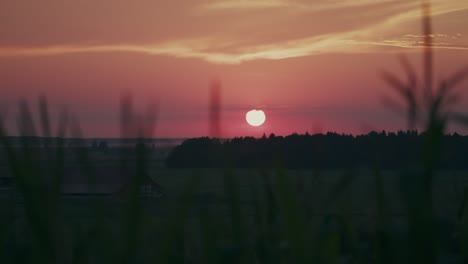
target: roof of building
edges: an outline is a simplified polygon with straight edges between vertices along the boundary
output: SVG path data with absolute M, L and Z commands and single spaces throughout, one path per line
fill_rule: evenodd
M 91 173 L 87 173 L 80 168 L 72 166 L 65 168 L 62 181 L 62 194 L 67 195 L 107 195 L 121 193 L 125 192 L 128 188 L 128 187 L 132 173 L 128 172 L 117 166 L 102 166 L 97 168 Z M 145 175 L 140 187 L 140 191 L 146 196 L 155 196 L 155 193 L 160 191 L 160 187 L 149 175 Z M 12 178 L 11 174 L 7 173 L 3 173 L 0 178 Z M 13 183 L 13 181 L 1 181 L 7 183 Z

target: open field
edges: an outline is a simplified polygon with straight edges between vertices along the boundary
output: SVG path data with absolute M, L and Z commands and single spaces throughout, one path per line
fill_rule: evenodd
M 223 170 L 215 169 L 167 169 L 159 167 L 149 168 L 150 176 L 164 187 L 166 196 L 159 199 L 141 198 L 141 213 L 138 257 L 154 259 L 153 253 L 155 249 L 163 250 L 167 232 L 178 233 L 169 230 L 175 220 L 180 231 L 185 233 L 183 241 L 188 244 L 186 254 L 192 257 L 201 254 L 204 236 L 203 224 L 212 223 L 208 230 L 218 236 L 214 242 L 226 261 L 240 250 L 230 245 L 236 234 L 232 229 L 239 217 L 234 209 L 237 205 L 248 235 L 247 241 L 255 242 L 262 233 L 256 219 L 259 212 L 266 208 L 258 208 L 258 194 L 270 189 L 278 197 L 278 170 L 265 171 L 248 169 Z M 333 236 L 333 223 L 344 223 L 350 227 L 357 240 L 354 242 L 357 249 L 367 252 L 375 246 L 373 235 L 378 225 L 378 216 L 379 210 L 385 209 L 386 229 L 390 231 L 393 241 L 408 241 L 410 226 L 406 199 L 401 186 L 411 186 L 412 182 L 410 175 L 403 176 L 394 171 L 384 171 L 380 173 L 384 206 L 378 204 L 378 186 L 376 173 L 370 170 L 363 169 L 356 171 L 326 171 L 288 170 L 283 172 L 290 181 L 288 188 L 297 195 L 300 211 L 306 215 L 307 225 L 319 227 L 316 231 L 301 230 L 318 236 L 322 232 L 329 232 Z M 63 220 L 56 228 L 63 230 L 62 236 L 66 237 L 63 247 L 73 249 L 75 243 L 98 237 L 96 244 L 91 243 L 86 246 L 101 248 L 100 255 L 112 252 L 125 231 L 128 201 L 112 196 L 61 196 L 58 213 Z M 457 233 L 459 214 L 465 186 L 468 186 L 468 171 L 440 171 L 434 178 L 433 196 L 436 226 L 441 235 L 435 235 L 445 250 L 442 256 L 449 259 L 451 253 L 450 242 Z M 31 240 L 30 223 L 21 197 L 17 196 L 12 204 L 6 190 L 2 190 L 2 220 L 7 221 L 13 212 L 13 218 L 9 226 L 9 243 L 14 243 L 16 248 L 28 248 Z M 226 174 L 232 174 L 237 186 L 238 200 L 233 200 L 230 185 L 225 183 Z M 194 178 L 198 179 L 198 186 L 187 196 L 187 186 Z M 275 207 L 273 215 L 280 215 L 281 208 Z M 188 208 L 187 214 L 181 214 L 180 207 Z M 269 184 L 265 184 L 263 175 L 267 175 Z M 273 228 L 273 233 L 281 233 L 280 229 Z M 407 254 L 398 249 L 397 254 Z M 269 220 L 275 221 L 276 217 L 272 216 Z
M 371 219 L 375 214 L 376 206 L 376 173 L 370 170 L 364 169 L 357 171 L 326 171 L 288 170 L 284 172 L 291 181 L 291 189 L 300 196 L 314 213 L 320 215 L 326 215 L 332 213 L 338 213 L 341 209 L 346 208 L 347 213 L 361 219 Z M 200 185 L 191 200 L 194 206 L 205 206 L 222 204 L 227 200 L 227 196 L 224 183 L 224 171 L 215 169 L 201 169 L 197 170 L 181 169 L 155 169 L 150 171 L 153 178 L 165 187 L 167 196 L 157 202 L 162 207 L 168 204 L 181 194 L 183 187 L 193 175 L 200 177 Z M 454 221 L 458 216 L 465 186 L 468 186 L 468 171 L 439 171 L 433 179 L 433 194 L 434 208 L 437 216 L 443 219 Z M 412 184 L 411 174 L 403 175 L 394 171 L 381 171 L 384 200 L 386 204 L 388 214 L 395 217 L 400 217 L 406 214 L 406 206 L 403 187 Z M 260 175 L 264 174 L 269 175 L 272 184 L 276 184 L 274 178 L 276 171 L 268 171 L 264 172 L 250 169 L 237 169 L 233 172 L 236 177 L 240 193 L 240 201 L 247 210 L 253 203 L 252 193 L 254 188 L 263 188 Z
M 325 171 L 297 170 L 289 170 L 283 171 L 290 181 L 290 189 L 297 194 L 311 212 L 315 215 L 324 217 L 330 214 L 339 214 L 344 212 L 351 217 L 362 224 L 366 224 L 374 218 L 377 206 L 376 172 L 366 169 L 352 171 L 329 170 Z M 228 195 L 226 191 L 225 178 L 226 170 L 216 169 L 169 169 L 156 167 L 149 170 L 150 176 L 157 182 L 164 187 L 165 196 L 161 198 L 143 198 L 147 213 L 156 219 L 164 219 L 177 204 L 183 195 L 184 189 L 193 177 L 199 179 L 198 186 L 187 200 L 192 208 L 190 218 L 199 218 L 199 209 L 203 207 L 213 209 L 219 217 L 228 216 Z M 433 179 L 433 195 L 434 207 L 437 217 L 449 221 L 455 221 L 458 216 L 465 186 L 468 186 L 468 171 L 439 171 Z M 276 189 L 275 176 L 279 172 L 275 170 L 236 169 L 228 172 L 234 175 L 239 191 L 239 203 L 243 212 L 247 216 L 252 216 L 255 198 L 253 194 L 266 188 L 262 180 L 262 175 L 266 175 L 269 180 L 273 193 Z M 412 185 L 411 174 L 403 175 L 394 171 L 380 171 L 382 182 L 383 194 L 388 216 L 395 219 L 404 217 L 407 209 L 404 197 L 403 186 Z M 63 205 L 66 213 L 72 219 L 93 218 L 93 204 L 96 199 L 103 203 L 110 216 L 118 213 L 122 202 L 113 196 L 88 196 L 62 196 Z M 17 205 L 21 207 L 21 199 L 17 196 Z

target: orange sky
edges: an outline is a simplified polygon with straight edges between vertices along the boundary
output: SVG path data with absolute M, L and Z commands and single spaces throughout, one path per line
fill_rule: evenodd
M 214 78 L 222 82 L 222 136 L 260 135 L 264 132 L 280 134 L 333 131 L 349 133 L 365 133 L 372 129 L 396 130 L 405 127 L 404 119 L 395 115 L 382 105 L 380 98 L 391 91 L 377 74 L 381 68 L 401 74 L 397 54 L 407 54 L 416 67 L 421 65 L 420 1 L 398 0 L 177 0 L 144 0 L 140 1 L 108 0 L 53 0 L 35 1 L 0 1 L 0 110 L 6 110 L 10 132 L 14 134 L 16 105 L 19 98 L 25 98 L 32 102 L 42 93 L 46 94 L 54 111 L 65 106 L 78 117 L 86 136 L 118 136 L 118 102 L 122 93 L 131 92 L 140 111 L 148 103 L 158 102 L 160 111 L 155 137 L 186 137 L 207 135 L 209 127 L 209 87 Z M 437 77 L 442 78 L 468 64 L 468 0 L 432 0 Z M 260 128 L 249 127 L 244 118 L 245 112 L 253 108 L 264 109 L 268 121 Z M 462 109 L 468 112 L 468 91 L 466 94 Z

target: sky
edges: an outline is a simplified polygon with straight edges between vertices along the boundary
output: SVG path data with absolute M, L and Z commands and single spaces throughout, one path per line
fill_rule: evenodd
M 75 117 L 86 137 L 119 137 L 119 103 L 122 96 L 131 94 L 135 112 L 144 113 L 148 105 L 157 105 L 157 117 L 153 137 L 190 137 L 207 136 L 210 132 L 210 88 L 215 81 L 220 84 L 220 132 L 222 137 L 245 136 L 259 136 L 266 134 L 314 133 L 331 131 L 359 134 L 375 130 L 393 131 L 407 128 L 404 117 L 393 112 L 381 102 L 383 97 L 398 98 L 378 73 L 384 70 L 405 77 L 398 58 L 405 54 L 421 76 L 422 43 L 420 2 L 407 0 L 144 0 L 137 1 L 111 0 L 39 0 L 0 1 L 0 109 L 10 134 L 18 133 L 16 126 L 19 99 L 29 103 L 37 122 L 37 99 L 41 94 L 47 97 L 54 123 L 63 109 Z M 432 14 L 436 80 L 445 78 L 468 64 L 468 0 L 432 0 Z M 251 128 L 245 121 L 246 111 L 261 108 L 266 114 L 265 125 Z M 463 99 L 457 109 L 468 113 L 468 92 L 461 91 Z M 455 126 L 452 130 L 468 131 Z

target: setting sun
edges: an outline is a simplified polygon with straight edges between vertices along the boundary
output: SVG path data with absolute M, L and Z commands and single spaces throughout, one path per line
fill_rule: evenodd
M 255 110 L 250 110 L 246 115 L 246 120 L 250 126 L 260 126 L 265 122 L 266 118 L 264 111 L 253 109 Z

